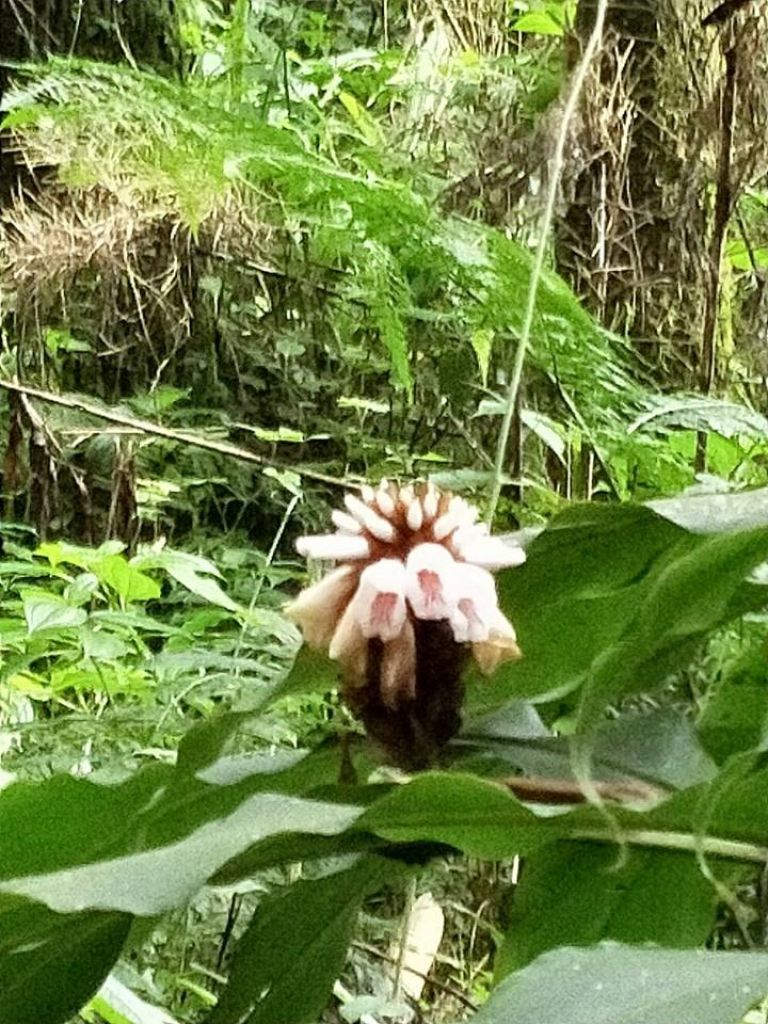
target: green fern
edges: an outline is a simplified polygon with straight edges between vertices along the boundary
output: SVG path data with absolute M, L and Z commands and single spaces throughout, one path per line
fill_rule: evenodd
M 234 102 L 223 82 L 194 79 L 181 83 L 135 69 L 67 59 L 22 67 L 6 104 L 5 128 L 12 129 L 29 159 L 57 165 L 61 181 L 75 188 L 99 187 L 165 206 L 195 233 L 214 211 L 233 197 L 270 226 L 283 231 L 301 257 L 300 275 L 307 274 L 307 255 L 313 273 L 332 274 L 337 291 L 364 305 L 389 354 L 394 382 L 412 396 L 413 382 L 409 356 L 414 337 L 414 316 L 436 322 L 429 336 L 455 338 L 467 343 L 478 328 L 489 330 L 498 341 L 497 363 L 509 360 L 520 328 L 531 267 L 530 253 L 500 232 L 435 210 L 431 196 L 421 195 L 405 184 L 348 168 L 314 150 L 296 122 L 273 125 L 256 107 Z M 561 279 L 548 271 L 540 287 L 532 357 L 547 374 L 555 374 L 588 420 L 597 426 L 620 401 L 634 409 L 642 391 L 628 372 L 629 356 L 619 341 L 597 327 Z

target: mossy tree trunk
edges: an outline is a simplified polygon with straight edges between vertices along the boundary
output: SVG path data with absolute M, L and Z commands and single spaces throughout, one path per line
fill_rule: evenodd
M 639 0 L 634 4 L 609 6 L 602 53 L 584 95 L 580 122 L 574 142 L 576 161 L 566 182 L 566 205 L 557 225 L 556 256 L 559 269 L 607 326 L 631 337 L 637 348 L 677 380 L 687 380 L 696 363 L 696 349 L 701 327 L 696 314 L 702 309 L 707 225 L 707 186 L 711 170 L 712 137 L 705 119 L 707 100 L 706 49 L 712 45 L 688 3 L 685 15 L 672 17 L 673 0 Z M 581 0 L 569 59 L 574 62 L 594 22 L 595 0 Z
M 755 3 L 731 4 L 718 18 L 713 0 L 637 0 L 635 4 L 610 3 L 602 54 L 584 95 L 580 122 L 573 140 L 574 160 L 564 183 L 565 207 L 557 225 L 556 254 L 558 268 L 606 325 L 630 337 L 639 351 L 655 364 L 665 380 L 710 392 L 722 377 L 712 325 L 717 323 L 723 250 L 740 191 L 759 171 L 761 150 L 765 167 L 765 132 L 754 112 L 765 107 L 765 71 L 768 52 L 766 16 Z M 594 23 L 596 0 L 581 0 L 568 59 L 573 66 Z

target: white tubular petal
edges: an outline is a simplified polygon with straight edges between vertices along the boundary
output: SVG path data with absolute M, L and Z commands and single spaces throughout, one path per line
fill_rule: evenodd
M 424 543 L 416 546 L 410 553 L 407 560 L 406 596 L 415 616 L 423 620 L 435 620 L 450 619 L 456 606 L 456 591 L 455 580 L 457 564 L 444 546 L 432 543 Z
M 407 621 L 399 635 L 384 646 L 380 668 L 380 690 L 383 703 L 393 711 L 403 702 L 413 700 L 416 694 L 416 649 L 414 632 L 411 623 Z
M 382 484 L 376 493 L 375 500 L 379 510 L 386 517 L 391 517 L 395 511 L 395 503 L 389 492 L 386 488 L 387 481 L 382 481 Z
M 469 524 L 460 526 L 454 533 L 451 539 L 452 545 L 459 555 L 463 557 L 463 547 L 476 540 L 487 536 L 487 528 L 482 524 L 473 525 Z
M 407 509 L 414 498 L 414 492 L 412 486 L 407 485 L 400 488 L 398 494 L 398 501 Z
M 406 517 L 406 522 L 410 530 L 416 532 L 421 529 L 423 521 L 423 513 L 421 501 L 418 498 L 414 497 L 407 510 Z
M 365 526 L 366 517 L 371 510 L 367 504 L 359 498 L 351 494 L 344 495 L 344 502 L 349 512 L 361 526 Z
M 365 503 L 370 504 L 374 501 L 375 493 L 374 488 L 368 485 L 363 485 L 361 488 L 361 495 L 362 499 Z
M 460 554 L 463 559 L 478 566 L 493 570 L 521 565 L 526 559 L 525 553 L 522 548 L 516 545 L 508 544 L 495 537 L 480 537 L 461 544 Z
M 516 632 L 512 624 L 498 608 L 491 624 L 490 635 L 493 641 L 507 640 L 516 641 L 517 637 Z
M 449 511 L 440 516 L 433 524 L 432 532 L 433 536 L 436 541 L 442 541 L 450 535 L 458 526 L 460 522 L 459 516 L 454 513 Z
M 368 639 L 376 637 L 386 642 L 392 640 L 400 634 L 406 621 L 407 612 L 405 602 L 406 569 L 403 563 L 396 559 L 382 559 L 367 567 L 361 575 L 358 587 L 351 604 L 362 634 Z
M 352 561 L 364 559 L 370 557 L 370 548 L 368 540 L 361 536 L 347 536 L 340 534 L 310 536 L 299 538 L 296 542 L 296 550 L 304 557 L 313 559 L 333 561 Z
M 331 517 L 334 524 L 337 528 L 347 533 L 355 535 L 361 533 L 363 528 L 361 524 L 352 516 L 340 510 L 333 510 Z
M 458 496 L 453 496 L 449 502 L 448 511 L 456 515 L 461 527 L 470 526 L 477 520 L 479 514 L 478 510 L 475 506 L 471 505 L 464 499 Z
M 327 648 L 341 616 L 355 589 L 356 583 L 355 569 L 345 566 L 331 572 L 317 583 L 303 590 L 284 609 L 285 616 L 300 627 L 304 641 L 310 646 L 317 649 Z
M 395 538 L 396 532 L 392 523 L 381 516 L 371 507 L 352 495 L 346 495 L 344 500 L 349 511 L 355 519 L 370 533 L 378 539 L 386 543 L 391 543 Z
M 433 485 L 428 483 L 426 492 L 422 500 L 424 515 L 425 522 L 431 522 L 437 514 L 439 499 L 436 491 Z
M 367 530 L 375 537 L 379 540 L 386 543 L 391 543 L 395 540 L 396 532 L 394 525 L 389 521 L 372 510 L 370 510 L 365 525 Z
M 455 640 L 459 642 L 480 642 L 488 640 L 501 613 L 498 608 L 494 579 L 487 570 L 471 565 L 459 563 L 457 575 L 457 604 L 456 609 L 450 620 Z

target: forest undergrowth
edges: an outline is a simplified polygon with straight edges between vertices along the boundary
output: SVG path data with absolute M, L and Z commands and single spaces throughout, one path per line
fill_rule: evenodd
M 560 1020 L 564 1024 L 765 1024 L 767 1003 L 768 727 L 768 303 L 767 16 L 759 5 L 641 4 L 631 10 L 603 0 L 388 0 L 383 3 L 192 0 L 131 5 L 85 1 L 0 12 L 0 427 L 3 443 L 0 581 L 0 1024 L 282 1024 Z M 403 627 L 338 637 L 375 589 L 377 559 L 400 581 Z M 420 610 L 413 589 L 420 549 L 438 583 L 487 589 L 456 592 L 444 615 Z M 335 558 L 346 594 L 298 598 Z

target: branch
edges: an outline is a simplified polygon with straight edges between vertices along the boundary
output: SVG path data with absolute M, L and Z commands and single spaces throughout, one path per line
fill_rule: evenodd
M 47 403 L 79 411 L 147 435 L 159 437 L 178 443 L 210 451 L 261 466 L 270 466 L 286 469 L 304 477 L 343 488 L 356 486 L 341 478 L 268 459 L 256 453 L 228 442 L 215 440 L 185 431 L 175 430 L 149 420 L 106 409 L 83 398 L 62 395 L 38 388 L 23 385 L 16 381 L 0 379 L 0 388 Z

